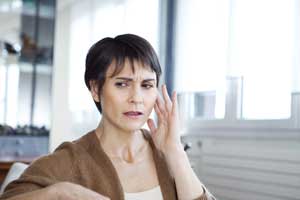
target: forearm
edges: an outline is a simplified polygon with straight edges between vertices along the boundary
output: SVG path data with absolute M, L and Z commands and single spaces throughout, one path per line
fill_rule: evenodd
M 39 199 L 48 200 L 59 200 L 59 197 L 55 190 L 50 186 L 42 189 L 40 189 L 35 191 L 29 192 L 22 194 L 9 198 L 5 198 L 2 200 L 41 200 Z M 1 200 L 3 199 L 1 198 L 0 198 Z
M 175 180 L 177 190 L 178 198 L 181 200 L 192 200 L 198 198 L 202 195 L 204 191 L 203 192 L 202 184 L 193 170 L 191 166 L 188 158 L 186 153 L 185 153 L 183 149 L 179 148 L 178 148 L 170 154 L 166 156 L 168 165 Z
M 41 200 L 39 199 L 48 200 L 79 200 L 77 199 L 92 200 L 96 199 L 103 200 L 109 200 L 109 198 L 96 192 L 84 187 L 80 185 L 69 182 L 59 182 L 48 187 L 38 190 L 10 198 L 0 197 L 0 200 Z

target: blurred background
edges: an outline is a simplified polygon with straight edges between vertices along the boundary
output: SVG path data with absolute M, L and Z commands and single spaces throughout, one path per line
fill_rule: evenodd
M 177 90 L 182 124 L 181 137 L 193 167 L 199 177 L 219 200 L 285 200 L 300 199 L 300 0 L 84 0 L 0 0 L 0 185 L 12 163 L 18 161 L 29 163 L 35 158 L 53 151 L 63 141 L 76 139 L 97 126 L 100 116 L 84 83 L 85 56 L 90 46 L 100 39 L 126 33 L 132 33 L 144 37 L 152 44 L 159 56 L 163 70 L 162 83 L 166 83 L 170 92 Z

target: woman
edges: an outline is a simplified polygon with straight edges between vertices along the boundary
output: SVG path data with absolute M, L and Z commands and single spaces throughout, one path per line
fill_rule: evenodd
M 9 184 L 0 200 L 37 199 L 56 199 L 71 200 L 80 199 L 91 200 L 122 199 L 129 200 L 138 199 L 142 200 L 151 199 L 159 200 L 163 199 L 167 200 L 182 199 L 213 199 L 213 197 L 208 193 L 193 171 L 180 142 L 179 127 L 176 93 L 174 92 L 170 100 L 165 85 L 162 86 L 162 98 L 159 94 L 158 88 L 161 71 L 158 59 L 151 45 L 144 39 L 138 36 L 130 34 L 126 34 L 111 38 L 105 38 L 94 44 L 89 51 L 86 60 L 85 82 L 102 117 L 98 127 L 74 142 L 66 142 L 59 146 L 54 153 L 36 160 L 22 175 L 19 179 Z M 157 128 L 154 122 L 149 116 L 153 107 L 158 117 Z M 147 122 L 150 132 L 140 128 Z

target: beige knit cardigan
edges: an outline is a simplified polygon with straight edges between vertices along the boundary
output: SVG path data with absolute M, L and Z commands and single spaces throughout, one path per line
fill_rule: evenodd
M 46 187 L 56 183 L 66 181 L 82 185 L 83 186 L 101 194 L 109 197 L 113 200 L 124 200 L 124 192 L 116 170 L 109 158 L 103 150 L 97 137 L 95 131 L 91 131 L 77 140 L 72 142 L 66 142 L 62 144 L 51 154 L 40 158 L 32 163 L 25 171 L 20 178 L 14 181 L 7 186 L 0 200 L 4 200 L 17 195 Z M 143 135 L 149 142 L 153 150 L 153 155 L 158 175 L 159 182 L 164 200 L 176 200 L 177 198 L 176 188 L 174 180 L 171 176 L 163 155 L 160 151 L 156 149 L 154 144 L 148 131 L 143 130 Z M 204 200 L 213 199 L 207 192 L 196 200 Z

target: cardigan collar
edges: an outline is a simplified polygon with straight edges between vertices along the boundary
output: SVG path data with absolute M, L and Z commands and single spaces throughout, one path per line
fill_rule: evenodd
M 78 141 L 80 145 L 86 149 L 86 150 L 100 166 L 108 166 L 102 170 L 106 170 L 106 174 L 108 175 L 110 180 L 107 180 L 111 186 L 108 192 L 112 199 L 119 199 L 124 200 L 124 191 L 120 179 L 114 166 L 112 162 L 108 156 L 103 149 L 99 140 L 96 134 L 95 129 L 85 135 Z M 169 172 L 166 162 L 162 153 L 156 148 L 154 143 L 149 132 L 145 129 L 141 129 L 144 137 L 149 143 L 152 149 L 153 155 L 159 183 L 162 193 L 164 200 L 172 200 L 177 199 L 176 194 L 175 183 Z

